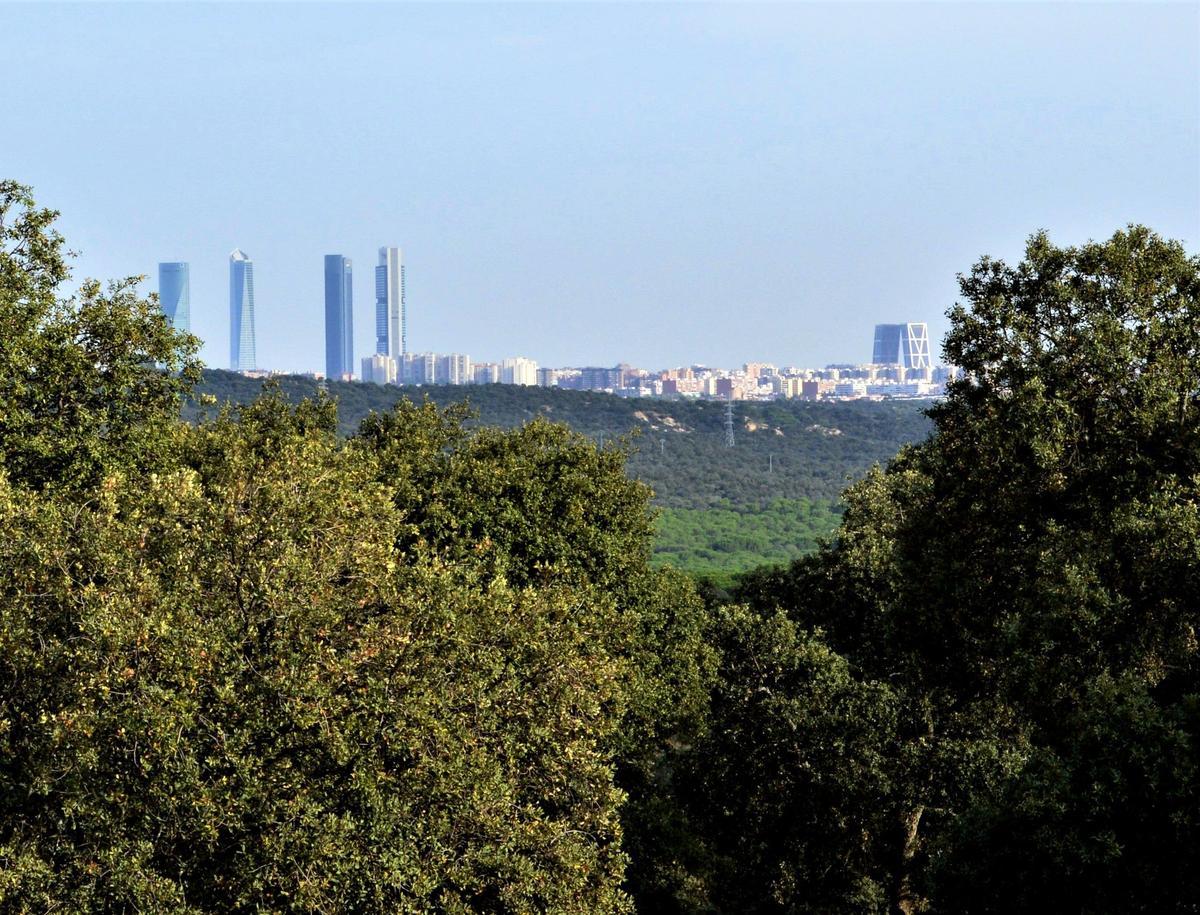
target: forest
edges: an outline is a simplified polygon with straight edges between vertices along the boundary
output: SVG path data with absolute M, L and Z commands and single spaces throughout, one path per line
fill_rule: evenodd
M 1141 226 L 1072 248 L 1033 234 L 1018 264 L 982 257 L 962 275 L 944 353 L 965 375 L 929 413 L 930 429 L 846 489 L 835 532 L 792 563 L 743 573 L 726 594 L 652 562 L 655 518 L 650 487 L 631 475 L 628 451 L 538 415 L 507 428 L 471 420 L 467 407 L 403 400 L 348 421 L 348 405 L 322 392 L 297 400 L 279 383 L 238 404 L 205 403 L 196 339 L 174 331 L 134 279 L 70 286 L 69 256 L 54 219 L 22 184 L 0 181 L 0 912 L 22 913 L 733 913 L 1184 912 L 1200 909 L 1200 258 Z M 765 503 L 769 513 L 802 512 L 793 493 Z
M 735 406 L 735 447 L 726 447 L 723 402 L 617 398 L 611 394 L 506 385 L 399 387 L 331 381 L 324 388 L 338 403 L 340 431 L 349 435 L 370 412 L 388 413 L 401 398 L 445 407 L 465 401 L 472 412 L 467 425 L 513 429 L 537 417 L 563 423 L 601 445 L 625 449 L 628 474 L 652 488 L 652 503 L 659 511 L 654 544 L 655 562 L 729 582 L 732 575 L 768 563 L 785 563 L 812 549 L 819 538 L 831 535 L 838 524 L 842 489 L 907 444 L 925 438 L 931 429 L 924 401 L 811 403 L 795 400 L 764 403 L 738 402 Z M 194 420 L 203 415 L 199 398 L 216 398 L 208 412 L 225 403 L 248 404 L 261 394 L 264 382 L 231 372 L 207 369 L 184 414 Z M 319 384 L 311 378 L 288 376 L 273 380 L 282 394 L 293 404 L 316 394 Z

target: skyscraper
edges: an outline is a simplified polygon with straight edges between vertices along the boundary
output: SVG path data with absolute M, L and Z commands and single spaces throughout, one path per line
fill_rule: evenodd
M 353 372 L 352 279 L 352 263 L 350 259 L 340 255 L 326 255 L 324 259 L 325 303 L 326 376 L 331 379 L 339 379 Z
M 230 368 L 235 371 L 256 370 L 253 264 L 246 254 L 239 249 L 235 249 L 230 256 Z
M 872 363 L 879 365 L 898 365 L 908 369 L 924 369 L 932 366 L 927 324 L 923 323 L 908 323 L 906 324 L 880 324 L 875 326 L 873 354 Z
M 177 330 L 184 332 L 190 332 L 190 291 L 189 264 L 185 262 L 159 262 L 158 267 L 158 279 L 160 306 L 171 325 Z
M 399 363 L 407 350 L 406 318 L 404 288 L 404 268 L 401 249 L 394 247 L 380 247 L 378 254 L 378 265 L 375 271 L 377 352 L 389 355 Z

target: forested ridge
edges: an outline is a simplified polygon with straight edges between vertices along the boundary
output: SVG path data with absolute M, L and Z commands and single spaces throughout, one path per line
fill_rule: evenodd
M 627 473 L 628 452 L 541 417 L 508 429 L 470 422 L 466 408 L 401 400 L 350 425 L 329 395 L 297 400 L 271 385 L 250 402 L 181 420 L 201 378 L 194 338 L 175 332 L 132 280 L 70 288 L 65 245 L 27 187 L 0 181 L 0 912 L 23 913 L 725 913 L 1196 912 L 1200 907 L 1200 257 L 1140 226 L 1073 248 L 1035 234 L 1015 266 L 984 257 L 962 276 L 945 352 L 967 374 L 931 412 L 932 432 L 850 486 L 835 535 L 796 562 L 746 574 L 727 595 L 650 561 L 654 519 L 649 488 Z
M 909 443 L 925 438 L 931 427 L 924 414 L 928 401 L 810 403 L 797 400 L 735 403 L 735 447 L 726 447 L 724 403 L 621 398 L 611 394 L 506 385 L 400 387 L 330 381 L 324 388 L 338 402 L 340 430 L 349 435 L 369 412 L 388 412 L 401 398 L 443 406 L 465 402 L 474 412 L 467 425 L 515 428 L 537 417 L 560 422 L 600 444 L 626 444 L 628 473 L 652 487 L 654 505 L 661 509 L 655 546 L 657 559 L 687 571 L 728 575 L 768 563 L 785 563 L 814 548 L 819 537 L 831 535 L 839 520 L 841 490 Z M 214 397 L 217 403 L 250 403 L 262 392 L 264 382 L 225 371 L 205 370 L 196 395 Z M 316 380 L 287 375 L 274 381 L 284 396 L 295 403 L 318 392 Z M 184 410 L 189 419 L 203 414 L 195 399 Z

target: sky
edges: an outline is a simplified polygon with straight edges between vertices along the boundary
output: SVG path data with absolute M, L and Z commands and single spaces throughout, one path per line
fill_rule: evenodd
M 337 253 L 354 260 L 355 360 L 374 351 L 374 264 L 382 244 L 404 248 L 410 351 L 465 352 L 478 362 L 525 354 L 543 365 L 737 366 L 748 360 L 803 366 L 869 361 L 873 324 L 924 320 L 939 341 L 957 294 L 956 277 L 984 254 L 1016 260 L 1028 235 L 1043 228 L 1061 245 L 1103 238 L 1129 223 L 1142 223 L 1200 253 L 1200 4 L 944 3 L 927 4 L 184 4 L 0 4 L 0 176 L 31 184 L 40 203 L 62 211 L 60 229 L 78 255 L 74 280 L 147 274 L 146 293 L 156 291 L 158 261 L 190 262 L 192 323 L 210 367 L 228 365 L 228 254 L 239 247 L 254 260 L 259 367 L 293 371 L 324 370 L 323 255 Z

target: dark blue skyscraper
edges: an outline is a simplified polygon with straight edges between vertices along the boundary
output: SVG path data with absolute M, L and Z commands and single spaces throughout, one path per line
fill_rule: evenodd
M 159 262 L 158 267 L 158 280 L 160 305 L 168 320 L 175 329 L 185 332 L 190 332 L 190 294 L 189 265 L 185 262 Z
M 326 376 L 331 379 L 338 379 L 353 372 L 352 274 L 352 260 L 340 255 L 326 255 L 324 259 L 325 297 Z
M 252 261 L 238 248 L 230 254 L 230 368 L 235 371 L 256 370 L 256 355 L 253 269 Z

